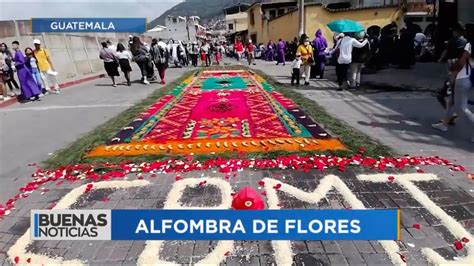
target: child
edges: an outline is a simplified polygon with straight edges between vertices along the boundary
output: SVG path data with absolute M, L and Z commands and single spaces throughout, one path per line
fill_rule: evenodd
M 294 84 L 295 79 L 296 81 L 296 85 L 299 86 L 300 84 L 300 69 L 302 62 L 300 53 L 296 53 L 296 57 L 292 62 L 292 72 L 291 83 L 292 87 Z

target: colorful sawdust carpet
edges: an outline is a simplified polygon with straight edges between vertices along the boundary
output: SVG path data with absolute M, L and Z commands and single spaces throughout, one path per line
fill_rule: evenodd
M 242 70 L 231 71 L 204 71 L 189 77 L 169 94 L 160 99 L 103 145 L 95 148 L 87 155 L 93 157 L 120 156 L 154 154 L 202 154 L 232 152 L 308 151 L 345 149 L 344 145 L 336 138 L 332 137 L 308 116 L 292 101 L 273 89 L 271 85 L 258 75 Z

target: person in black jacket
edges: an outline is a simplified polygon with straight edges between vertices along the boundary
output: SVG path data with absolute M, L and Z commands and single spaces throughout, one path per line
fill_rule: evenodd
M 366 45 L 360 48 L 354 47 L 352 51 L 352 61 L 349 67 L 349 85 L 352 89 L 356 89 L 360 88 L 361 78 L 361 73 L 365 63 L 368 61 L 371 52 L 370 47 L 369 41 Z M 357 34 L 355 36 L 361 43 L 366 37 L 365 32 L 361 32 Z
M 414 35 L 405 28 L 404 28 L 400 30 L 400 36 L 396 46 L 396 48 L 399 60 L 398 63 L 399 63 L 399 67 L 403 69 L 408 69 L 413 65 L 415 64 L 415 54 L 414 39 Z

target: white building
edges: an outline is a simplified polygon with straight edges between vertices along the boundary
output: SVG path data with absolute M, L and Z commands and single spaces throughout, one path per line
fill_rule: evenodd
M 186 42 L 192 41 L 196 40 L 206 34 L 203 26 L 199 25 L 200 18 L 197 16 L 184 17 L 182 16 L 168 16 L 165 22 L 165 26 L 158 26 L 154 28 L 147 32 L 148 35 L 154 35 L 155 32 L 158 36 L 157 37 L 164 39 L 169 39 L 180 40 Z

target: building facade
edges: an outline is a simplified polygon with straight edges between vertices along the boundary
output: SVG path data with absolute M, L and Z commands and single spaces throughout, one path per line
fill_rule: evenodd
M 226 23 L 226 33 L 228 34 L 232 34 L 236 32 L 244 31 L 248 29 L 247 22 L 248 24 L 248 13 L 246 12 L 238 12 L 238 13 L 226 15 L 225 19 Z
M 375 2 L 371 1 L 370 4 L 376 6 L 368 6 L 370 2 L 358 1 L 344 1 L 358 4 L 362 3 L 362 6 L 358 5 L 351 7 L 327 6 L 328 3 L 332 4 L 337 2 L 337 0 L 332 1 L 325 1 L 310 3 L 306 3 L 305 8 L 304 23 L 305 33 L 312 38 L 317 29 L 321 29 L 324 35 L 331 44 L 332 42 L 333 34 L 326 25 L 334 20 L 341 19 L 349 19 L 357 21 L 364 25 L 366 29 L 372 26 L 382 27 L 395 21 L 398 25 L 403 25 L 403 10 L 396 0 L 386 0 L 387 5 L 381 6 L 377 5 L 383 2 Z M 265 5 L 262 3 L 257 3 L 248 8 L 248 33 L 254 42 L 261 43 L 265 43 L 271 41 L 275 42 L 280 38 L 290 41 L 297 37 L 299 30 L 299 13 L 297 9 L 291 11 L 281 16 L 269 20 L 265 15 Z
M 165 22 L 164 29 L 157 33 L 159 38 L 168 39 L 180 40 L 185 42 L 194 41 L 200 38 L 201 35 L 206 35 L 205 30 L 199 23 L 200 18 L 197 16 L 184 17 L 182 16 L 168 16 Z

